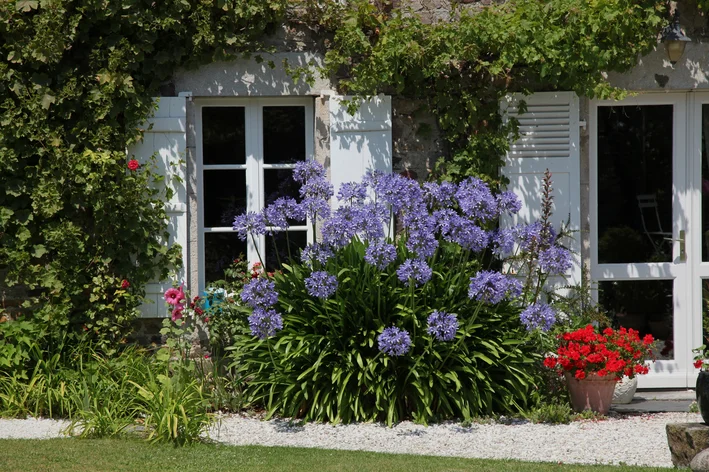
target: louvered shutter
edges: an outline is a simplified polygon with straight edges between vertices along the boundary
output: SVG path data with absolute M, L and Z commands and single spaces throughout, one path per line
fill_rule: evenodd
M 168 228 L 169 240 L 164 243 L 169 245 L 180 244 L 182 251 L 182 260 L 186 264 L 188 235 L 187 216 L 187 195 L 185 185 L 187 175 L 186 170 L 186 97 L 161 97 L 156 99 L 158 108 L 142 127 L 146 130 L 142 141 L 128 150 L 128 158 L 134 157 L 141 162 L 147 162 L 152 155 L 156 155 L 157 172 L 165 176 L 165 184 L 172 188 L 173 195 L 170 201 L 166 202 L 166 209 L 169 220 Z M 163 297 L 164 291 L 171 286 L 171 281 L 155 281 L 146 285 L 146 302 L 140 307 L 143 317 L 166 317 L 168 314 Z M 179 281 L 186 281 L 186 271 L 184 265 L 178 274 Z
M 388 173 L 392 173 L 392 138 L 391 97 L 380 95 L 362 101 L 357 111 L 352 115 L 347 111 L 346 102 L 353 98 L 346 96 L 329 96 L 331 181 L 337 194 L 342 183 L 360 181 L 368 170 L 378 170 Z
M 519 122 L 519 139 L 511 143 L 502 172 L 510 181 L 508 188 L 519 196 L 523 205 L 521 211 L 512 218 L 505 219 L 502 223 L 508 225 L 533 222 L 541 217 L 541 193 L 542 181 L 546 168 L 552 173 L 554 204 L 553 222 L 556 229 L 568 222 L 574 238 L 568 243 L 574 254 L 574 265 L 567 277 L 567 283 L 575 284 L 581 282 L 580 238 L 580 171 L 579 100 L 574 92 L 543 92 L 528 96 L 510 95 L 501 101 L 501 112 L 505 122 L 514 116 Z M 526 113 L 520 113 L 520 103 L 522 99 L 526 104 Z

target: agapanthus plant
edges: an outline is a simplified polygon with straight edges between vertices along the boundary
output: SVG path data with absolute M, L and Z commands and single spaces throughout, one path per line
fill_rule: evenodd
M 297 163 L 293 178 L 302 184 L 300 201 L 280 202 L 275 210 L 269 206 L 260 214 L 237 215 L 233 228 L 243 240 L 268 233 L 268 225 L 282 225 L 305 214 L 319 238 L 282 266 L 282 271 L 271 276 L 260 273 L 243 287 L 241 299 L 253 309 L 248 319 L 250 332 L 237 340 L 233 355 L 248 382 L 246 395 L 254 401 L 265 403 L 271 413 L 334 421 L 394 420 L 409 417 L 425 422 L 432 417 L 465 417 L 495 411 L 516 411 L 531 400 L 536 374 L 528 367 L 541 358 L 529 333 L 548 330 L 555 320 L 554 311 L 540 300 L 535 286 L 498 270 L 507 266 L 497 257 L 515 251 L 545 253 L 538 265 L 543 277 L 568 269 L 556 232 L 545 226 L 497 228 L 499 215 L 517 212 L 521 204 L 512 192 L 495 193 L 484 181 L 472 177 L 460 183 L 423 184 L 395 174 L 368 173 L 361 182 L 341 186 L 335 211 L 329 209 L 333 192 L 322 167 L 312 162 Z

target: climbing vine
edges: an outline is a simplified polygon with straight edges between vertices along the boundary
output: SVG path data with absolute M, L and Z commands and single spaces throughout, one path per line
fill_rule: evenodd
M 625 70 L 653 46 L 665 20 L 665 2 L 650 0 L 517 0 L 470 13 L 453 1 L 453 21 L 427 25 L 404 7 L 394 8 L 387 1 L 281 0 L 19 0 L 0 3 L 0 269 L 6 270 L 5 285 L 22 285 L 30 289 L 29 317 L 47 327 L 60 327 L 59 332 L 91 337 L 108 347 L 122 338 L 141 300 L 143 283 L 165 272 L 178 253 L 163 247 L 166 215 L 160 202 L 167 197 L 149 166 L 128 170 L 124 149 L 141 137 L 138 128 L 152 110 L 152 99 L 181 66 L 187 68 L 264 49 L 259 40 L 285 21 L 304 23 L 324 39 L 326 59 L 322 73 L 339 77 L 341 92 L 362 95 L 384 92 L 427 101 L 453 151 L 437 168 L 438 176 L 455 181 L 473 173 L 495 180 L 510 128 L 504 126 L 497 113 L 498 99 L 509 91 L 572 90 L 584 95 L 607 97 L 618 93 L 605 82 L 602 71 Z M 4 332 L 0 323 L 0 349 Z
M 326 56 L 325 73 L 341 75 L 340 88 L 358 96 L 384 91 L 414 98 L 425 99 L 436 114 L 442 131 L 451 144 L 452 157 L 440 163 L 438 175 L 457 181 L 468 175 L 487 175 L 494 180 L 508 143 L 507 137 L 510 129 L 502 124 L 498 111 L 499 98 L 510 92 L 530 92 L 544 90 L 570 90 L 589 97 L 618 97 L 622 92 L 609 86 L 604 77 L 605 72 L 627 70 L 636 64 L 638 56 L 649 52 L 657 43 L 657 35 L 666 22 L 666 2 L 654 0 L 595 0 L 518 0 L 474 12 L 461 7 L 452 11 L 455 21 L 426 24 L 419 17 L 404 9 L 393 9 L 382 3 L 362 1 L 351 2 L 346 6 L 333 2 L 326 17 L 335 20 L 330 26 L 334 38 Z
M 44 1 L 21 0 L 0 3 L 0 238 L 0 269 L 6 270 L 4 284 L 24 286 L 30 291 L 25 306 L 29 324 L 18 324 L 7 333 L 0 322 L 0 357 L 14 350 L 7 345 L 22 337 L 16 332 L 19 326 L 32 327 L 35 336 L 55 343 L 57 338 L 90 338 L 108 351 L 126 334 L 142 300 L 145 283 L 179 263 L 177 248 L 167 249 L 163 243 L 166 237 L 165 191 L 159 176 L 147 166 L 127 168 L 126 147 L 140 138 L 139 126 L 153 109 L 152 99 L 179 67 L 193 67 L 201 63 L 233 57 L 238 52 L 259 49 L 257 40 L 280 22 L 286 8 L 286 0 L 64 0 Z

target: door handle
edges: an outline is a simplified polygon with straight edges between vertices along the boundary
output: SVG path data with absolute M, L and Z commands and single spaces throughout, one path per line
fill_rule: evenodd
M 685 234 L 685 230 L 679 230 L 679 238 L 676 239 L 672 238 L 663 238 L 666 240 L 674 242 L 679 242 L 679 248 L 680 254 L 679 253 L 680 261 L 685 262 L 686 260 L 686 251 Z

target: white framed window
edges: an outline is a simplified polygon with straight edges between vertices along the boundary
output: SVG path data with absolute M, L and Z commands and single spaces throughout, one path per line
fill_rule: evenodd
M 299 186 L 292 179 L 293 170 L 297 162 L 314 158 L 314 119 L 312 98 L 286 97 L 282 98 L 224 98 L 195 100 L 195 121 L 197 137 L 197 176 L 199 276 L 200 291 L 211 282 L 222 278 L 224 269 L 242 253 L 252 263 L 257 262 L 260 255 L 269 270 L 290 254 L 297 258 L 297 251 L 313 239 L 312 231 L 305 221 L 293 222 L 286 232 L 275 227 L 274 235 L 241 241 L 231 227 L 235 216 L 246 211 L 259 212 L 279 197 L 298 197 Z

